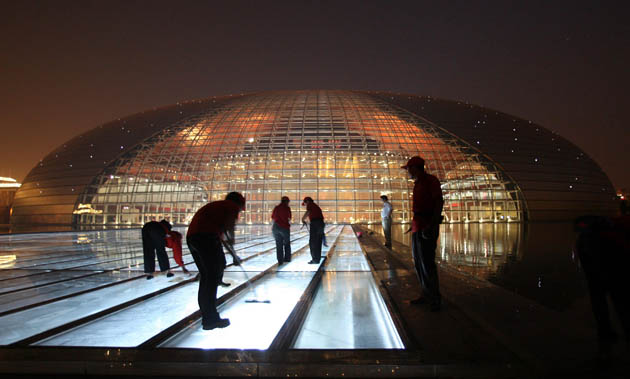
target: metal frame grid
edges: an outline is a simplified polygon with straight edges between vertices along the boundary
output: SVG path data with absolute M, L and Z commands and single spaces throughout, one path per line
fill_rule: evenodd
M 499 222 L 522 220 L 522 197 L 514 184 L 492 163 L 473 151 L 468 145 L 418 117 L 367 94 L 342 91 L 292 91 L 257 94 L 236 99 L 219 108 L 193 116 L 173 125 L 141 143 L 110 165 L 83 191 L 75 207 L 75 223 L 82 225 L 112 225 L 141 224 L 149 220 L 166 218 L 177 224 L 187 224 L 196 210 L 207 202 L 221 199 L 230 191 L 241 191 L 248 200 L 243 222 L 255 224 L 269 222 L 271 211 L 282 196 L 290 196 L 295 216 L 303 196 L 311 196 L 321 206 L 327 221 L 335 223 L 380 223 L 381 195 L 388 194 L 394 206 L 394 222 L 410 220 L 410 191 L 412 183 L 400 167 L 412 155 L 421 155 L 427 161 L 427 171 L 440 178 L 445 198 L 444 214 L 448 222 Z

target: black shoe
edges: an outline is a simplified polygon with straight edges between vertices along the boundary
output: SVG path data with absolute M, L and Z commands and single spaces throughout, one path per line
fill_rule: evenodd
M 417 298 L 410 301 L 410 304 L 416 305 L 420 305 L 425 304 L 427 303 L 427 299 L 425 297 L 421 296 Z
M 430 305 L 430 311 L 433 312 L 437 312 L 441 310 L 441 304 L 439 303 L 435 303 Z
M 321 263 L 318 261 L 312 260 L 307 263 L 309 264 L 317 264 Z
M 166 277 L 172 277 L 175 275 L 171 272 L 168 272 L 166 275 Z
M 223 287 L 228 287 L 232 284 L 231 283 L 227 283 L 223 281 L 222 281 L 218 283 L 220 284 L 219 285 Z
M 204 330 L 211 330 L 217 328 L 224 328 L 230 325 L 230 321 L 226 318 L 227 319 L 219 319 L 213 322 L 206 324 L 202 324 L 203 331 Z
M 285 259 L 284 262 L 287 263 L 291 262 L 291 259 Z
M 152 276 L 154 275 L 147 275 L 146 278 L 148 280 L 155 278 Z

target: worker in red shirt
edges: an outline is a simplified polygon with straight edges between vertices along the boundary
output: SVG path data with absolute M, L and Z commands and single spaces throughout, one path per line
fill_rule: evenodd
M 182 250 L 182 234 L 174 230 L 170 230 L 166 236 L 166 247 L 173 249 L 173 257 L 178 266 L 182 268 L 183 272 L 189 274 L 189 272 L 185 266 L 183 261 Z
M 324 218 L 320 207 L 315 203 L 311 197 L 305 197 L 302 203 L 303 206 L 306 206 L 306 211 L 302 218 L 302 223 L 306 224 L 307 217 L 310 221 L 310 227 L 309 246 L 312 260 L 307 263 L 312 264 L 319 264 L 321 257 L 322 243 L 324 232 Z
M 200 273 L 200 278 L 198 296 L 198 301 L 202 316 L 202 326 L 204 330 L 210 330 L 216 328 L 223 328 L 229 326 L 229 319 L 222 319 L 216 309 L 217 287 L 221 282 L 226 263 L 222 245 L 224 242 L 229 248 L 234 246 L 234 229 L 240 211 L 245 209 L 245 199 L 239 192 L 232 192 L 227 195 L 225 200 L 212 202 L 199 209 L 193 217 L 189 226 L 186 238 L 187 244 Z
M 411 300 L 411 304 L 420 304 L 429 303 L 432 311 L 439 311 L 441 307 L 441 296 L 439 290 L 439 281 L 435 258 L 439 228 L 442 218 L 441 214 L 444 202 L 440 182 L 436 177 L 425 172 L 424 167 L 425 162 L 420 156 L 413 156 L 402 168 L 407 170 L 411 178 L 415 180 L 413 191 L 413 202 L 412 206 L 413 214 L 412 225 L 410 229 L 412 233 L 412 254 L 416 271 L 423 292 L 418 298 Z
M 290 200 L 287 196 L 283 196 L 280 203 L 273 209 L 271 218 L 273 219 L 272 233 L 275 239 L 276 243 L 277 260 L 279 265 L 291 261 L 290 229 L 290 221 L 292 217 L 291 210 L 289 206 Z

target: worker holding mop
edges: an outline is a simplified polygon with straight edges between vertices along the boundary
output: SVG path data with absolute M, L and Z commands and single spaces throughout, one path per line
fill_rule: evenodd
M 202 315 L 202 326 L 205 331 L 217 328 L 224 328 L 230 325 L 229 319 L 222 319 L 216 309 L 217 286 L 220 284 L 226 264 L 225 256 L 223 251 L 222 242 L 227 244 L 231 247 L 234 243 L 234 229 L 239 214 L 245 207 L 245 199 L 239 192 L 230 192 L 223 201 L 217 201 L 207 204 L 198 210 L 192 219 L 187 232 L 186 241 L 200 274 L 200 279 L 198 295 L 198 302 Z

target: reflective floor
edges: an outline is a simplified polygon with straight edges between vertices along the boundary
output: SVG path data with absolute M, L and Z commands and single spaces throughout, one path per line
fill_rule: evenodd
M 296 305 L 307 291 L 316 291 L 293 348 L 342 348 L 404 348 L 372 276 L 368 265 L 350 226 L 328 226 L 327 231 L 328 247 L 323 248 L 323 256 L 328 258 L 318 265 L 309 264 L 308 231 L 295 228 L 291 231 L 293 260 L 278 267 L 269 225 L 255 225 L 238 227 L 236 251 L 243 260 L 242 266 L 233 266 L 229 254 L 224 280 L 231 286 L 219 288 L 220 314 L 232 322 L 228 328 L 203 331 L 198 319 L 196 268 L 186 247 L 183 258 L 190 276 L 175 268 L 172 279 L 158 273 L 152 281 L 144 278 L 140 229 L 124 230 L 0 235 L 0 345 L 135 347 L 162 338 L 157 346 L 212 349 L 223 348 L 250 349 L 268 349 Z M 316 286 L 308 286 L 320 270 L 321 283 Z M 245 301 L 253 299 L 270 301 L 253 303 Z M 334 332 L 339 329 L 345 330 L 343 334 Z
M 443 264 L 481 279 L 489 281 L 522 296 L 526 297 L 550 308 L 561 311 L 569 310 L 588 302 L 588 294 L 583 272 L 573 251 L 575 236 L 571 222 L 541 223 L 531 223 L 441 224 L 436 259 Z M 392 232 L 393 240 L 401 243 L 409 249 L 411 233 L 404 233 L 410 225 L 393 225 Z M 381 225 L 368 225 L 377 234 L 382 234 Z

